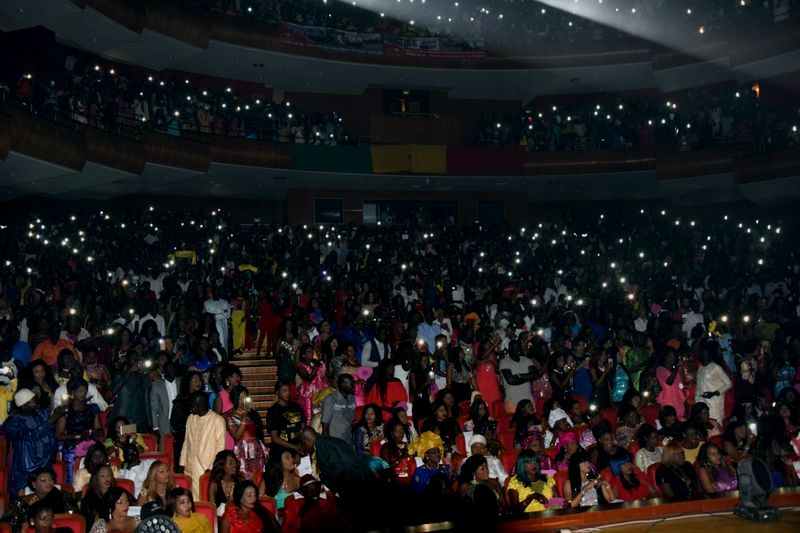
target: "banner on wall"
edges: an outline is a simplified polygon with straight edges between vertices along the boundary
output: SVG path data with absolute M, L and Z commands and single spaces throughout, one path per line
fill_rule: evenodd
M 474 39 L 447 37 L 406 37 L 394 35 L 385 35 L 383 39 L 384 43 L 383 51 L 385 55 L 399 55 L 411 57 L 473 58 L 486 58 L 485 43 L 484 39 Z
M 279 27 L 279 37 L 282 42 L 291 46 L 323 49 L 358 54 L 417 57 L 466 58 L 486 58 L 485 43 L 484 39 L 472 39 L 452 37 L 407 37 L 377 33 L 361 33 L 316 26 L 307 26 L 290 23 L 282 23 Z
M 289 23 L 284 23 L 280 25 L 279 34 L 281 41 L 292 46 L 320 48 L 335 51 L 341 51 L 351 53 L 359 53 L 373 55 L 381 55 L 383 50 L 383 41 L 380 33 L 360 33 L 315 26 L 306 26 Z

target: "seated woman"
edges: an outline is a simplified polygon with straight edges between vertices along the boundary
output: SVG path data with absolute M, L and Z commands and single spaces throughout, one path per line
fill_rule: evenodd
M 555 490 L 555 480 L 541 473 L 538 454 L 530 450 L 521 450 L 516 462 L 516 474 L 512 476 L 508 484 L 508 503 L 513 512 L 522 513 L 537 512 L 549 508 L 558 509 L 562 507 L 563 499 L 554 500 Z
M 703 402 L 698 402 L 692 406 L 687 423 L 697 429 L 698 434 L 700 439 L 704 441 L 715 436 L 722 435 L 723 431 L 720 423 L 716 420 L 710 418 L 708 405 Z
M 81 500 L 80 505 L 80 511 L 86 521 L 86 527 L 90 529 L 98 517 L 108 516 L 110 511 L 106 506 L 106 495 L 110 490 L 116 486 L 112 469 L 107 465 L 103 465 L 97 469 L 91 477 L 87 487 L 86 493 Z
M 27 485 L 23 496 L 13 499 L 10 507 L 2 518 L 3 522 L 9 523 L 14 531 L 19 531 L 26 522 L 28 512 L 33 504 L 37 502 L 42 502 L 55 513 L 62 513 L 71 512 L 75 510 L 72 500 L 55 486 L 55 474 L 50 468 L 43 468 L 33 471 L 29 476 Z
M 166 509 L 168 502 L 167 500 L 169 492 L 176 488 L 177 486 L 172 473 L 167 464 L 159 460 L 155 460 L 150 466 L 145 481 L 143 482 L 141 491 L 137 500 L 137 505 L 142 506 L 146 503 L 155 500 L 162 509 Z
M 781 443 L 780 440 L 770 436 L 763 436 L 759 440 L 756 446 L 756 456 L 767 464 L 772 479 L 773 489 L 784 487 L 794 487 L 798 486 L 798 477 L 791 461 L 788 456 L 787 451 Z
M 194 502 L 191 490 L 179 487 L 171 489 L 168 496 L 166 511 L 172 518 L 182 533 L 213 533 L 213 529 L 207 518 L 203 514 L 195 512 Z
M 140 521 L 138 517 L 132 517 L 127 515 L 131 504 L 134 500 L 133 496 L 124 489 L 120 487 L 113 487 L 104 495 L 105 513 L 99 516 L 92 526 L 89 533 L 132 533 L 138 526 Z
M 444 401 L 437 400 L 432 407 L 433 413 L 432 417 L 424 421 L 422 427 L 422 432 L 431 431 L 439 435 L 444 442 L 446 454 L 454 448 L 457 435 L 461 433 L 460 429 L 455 418 L 448 416 L 448 411 Z
M 109 464 L 109 458 L 104 445 L 97 443 L 88 448 L 87 454 L 82 461 L 82 466 L 74 473 L 72 485 L 75 493 L 80 493 L 88 483 L 91 476 L 99 467 Z M 115 478 L 117 474 L 117 467 L 111 466 Z
M 635 501 L 658 496 L 657 490 L 653 487 L 647 475 L 633 465 L 630 455 L 627 455 L 619 459 L 613 459 L 610 463 L 610 468 L 614 476 L 611 482 L 611 486 L 615 491 L 618 498 L 626 502 Z
M 563 493 L 569 507 L 586 507 L 610 502 L 616 499 L 615 491 L 608 482 L 597 476 L 594 470 L 588 454 L 581 451 L 571 456 L 569 463 L 568 478 L 563 485 Z
M 599 472 L 609 466 L 611 460 L 616 459 L 620 459 L 628 454 L 622 448 L 617 445 L 612 434 L 610 425 L 607 421 L 603 421 L 592 430 L 597 439 L 598 445 L 591 451 L 590 456 L 595 469 Z
M 232 497 L 231 503 L 226 506 L 225 512 L 220 522 L 219 533 L 265 533 L 275 531 L 274 525 L 268 511 L 261 506 L 258 502 L 256 485 L 249 481 L 244 481 L 236 485 Z
M 260 496 L 267 496 L 273 498 L 276 504 L 276 519 L 280 525 L 283 521 L 283 513 L 286 497 L 299 489 L 300 485 L 300 478 L 297 468 L 300 457 L 298 453 L 293 450 L 284 450 L 281 455 L 280 461 L 273 461 L 267 464 L 267 470 L 259 483 L 258 490 Z
M 693 467 L 686 461 L 682 447 L 677 442 L 671 441 L 664 448 L 661 464 L 656 471 L 656 480 L 663 495 L 669 498 L 687 499 L 702 493 L 698 483 L 697 476 Z
M 726 456 L 730 457 L 733 462 L 732 466 L 736 467 L 740 462 L 752 455 L 752 450 L 753 436 L 748 426 L 743 419 L 729 422 L 723 435 L 723 450 Z
M 401 401 L 392 411 L 392 417 L 397 418 L 405 427 L 405 442 L 409 443 L 418 436 L 417 432 L 407 414 L 407 403 Z
M 140 434 L 136 432 L 123 434 L 122 431 L 123 426 L 130 426 L 129 420 L 121 415 L 110 420 L 107 426 L 107 437 L 104 443 L 109 457 L 118 459 L 120 462 L 124 461 L 123 450 L 131 442 L 135 444 L 140 454 L 148 451 L 145 443 Z
M 578 439 L 574 432 L 570 431 L 559 433 L 558 440 L 560 443 L 558 452 L 553 460 L 554 469 L 558 471 L 567 471 L 569 468 L 569 461 L 571 457 L 581 449 Z
M 508 474 L 499 457 L 492 454 L 487 446 L 487 441 L 485 437 L 481 435 L 473 435 L 468 442 L 468 455 L 481 455 L 486 458 L 491 478 L 497 479 L 502 486 L 508 477 Z
M 418 466 L 414 472 L 412 483 L 413 490 L 419 495 L 423 495 L 434 477 L 438 476 L 446 478 L 448 484 L 452 484 L 452 473 L 450 469 L 450 465 L 442 463 L 442 458 L 444 449 L 444 445 L 441 437 L 432 432 L 424 432 L 410 443 L 408 448 L 409 452 L 417 457 L 417 462 L 422 461 L 422 464 Z
M 674 407 L 667 405 L 660 410 L 658 420 L 658 430 L 661 438 L 662 444 L 666 444 L 666 442 L 681 438 L 681 425 L 679 421 L 677 412 Z
M 215 457 L 210 475 L 208 490 L 208 500 L 218 508 L 223 504 L 231 502 L 236 485 L 243 480 L 240 469 L 239 462 L 232 450 L 224 450 L 217 453 Z
M 27 517 L 29 527 L 33 529 L 35 533 L 72 533 L 72 529 L 63 527 L 59 528 L 52 528 L 53 521 L 54 509 L 45 501 L 36 501 L 28 508 Z
M 457 478 L 458 494 L 473 500 L 473 494 L 478 486 L 489 488 L 494 494 L 496 500 L 498 512 L 506 507 L 506 501 L 504 492 L 502 487 L 496 479 L 490 477 L 488 465 L 486 458 L 481 455 L 473 455 L 466 459 L 461 468 L 461 472 Z
M 490 434 L 494 437 L 497 427 L 497 421 L 489 416 L 488 407 L 485 401 L 480 397 L 476 397 L 470 407 L 470 413 L 468 418 L 464 425 L 464 431 L 470 431 L 475 434 L 482 435 L 488 439 Z
M 510 429 L 514 429 L 514 448 L 527 448 L 528 440 L 532 432 L 536 427 L 539 422 L 535 415 L 533 403 L 529 400 L 525 399 L 518 402 L 515 412 L 510 421 Z
M 656 430 L 652 425 L 645 423 L 638 428 L 636 437 L 640 448 L 635 455 L 635 467 L 646 473 L 650 465 L 661 462 L 662 458 L 662 450 L 657 446 L 660 442 L 660 436 Z
M 394 417 L 386 423 L 384 427 L 384 434 L 385 438 L 380 449 L 380 457 L 389 464 L 390 468 L 395 469 L 398 467 L 404 458 L 408 457 L 407 444 L 405 441 L 405 428 L 404 424 Z
M 361 418 L 353 432 L 353 438 L 355 450 L 359 455 L 369 455 L 371 443 L 375 440 L 379 440 L 383 437 L 384 427 L 380 407 L 376 404 L 367 404 L 363 409 Z
M 636 433 L 641 423 L 641 417 L 637 409 L 630 404 L 620 406 L 618 413 L 619 419 L 623 422 L 617 429 L 615 436 L 616 443 L 623 448 L 628 448 L 630 443 L 634 442 Z
M 688 462 L 694 464 L 696 462 L 699 451 L 704 442 L 700 438 L 698 429 L 693 425 L 689 425 L 688 421 L 683 430 L 683 438 L 681 442 L 685 457 Z
M 696 466 L 698 466 L 698 477 L 700 485 L 707 494 L 715 494 L 728 492 L 737 490 L 738 486 L 737 472 L 725 463 L 721 450 L 717 446 L 712 443 L 704 443 L 700 448 L 697 455 Z

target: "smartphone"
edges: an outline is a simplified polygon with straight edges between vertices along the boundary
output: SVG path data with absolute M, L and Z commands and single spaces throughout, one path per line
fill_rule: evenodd
M 119 432 L 120 435 L 132 435 L 137 433 L 137 428 L 136 424 L 127 424 L 120 427 Z
M 243 404 L 245 408 L 249 411 L 253 408 L 253 401 L 251 397 L 247 395 L 244 399 Z

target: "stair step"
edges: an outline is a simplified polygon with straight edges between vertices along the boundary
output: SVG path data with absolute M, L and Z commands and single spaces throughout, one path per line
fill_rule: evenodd
M 242 375 L 245 377 L 251 376 L 276 377 L 277 375 L 277 368 L 261 367 L 254 367 L 252 368 L 245 368 L 241 369 Z
M 254 358 L 250 359 L 242 358 L 238 358 L 231 361 L 236 365 L 240 367 L 263 366 L 276 366 L 277 364 L 276 360 L 274 359 Z

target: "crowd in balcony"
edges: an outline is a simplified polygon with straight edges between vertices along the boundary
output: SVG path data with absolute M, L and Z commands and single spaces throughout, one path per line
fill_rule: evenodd
M 448 519 L 475 525 L 546 509 L 583 508 L 652 498 L 699 499 L 737 489 L 737 465 L 755 456 L 766 463 L 775 487 L 798 486 L 800 311 L 800 266 L 793 229 L 749 212 L 711 215 L 700 210 L 620 209 L 611 214 L 587 207 L 527 226 L 311 225 L 292 227 L 275 223 L 235 226 L 223 211 L 118 210 L 46 210 L 0 229 L 0 419 L 9 461 L 2 471 L 3 517 L 18 532 L 28 523 L 42 533 L 52 513 L 76 512 L 92 531 L 130 531 L 153 515 L 170 515 L 183 532 L 210 531 L 216 519 L 222 532 L 309 531 L 324 525 L 342 530 Z M 276 365 L 275 401 L 265 412 L 257 391 L 264 383 L 235 364 L 242 358 Z
M 483 116 L 479 139 L 480 144 L 519 146 L 528 151 L 589 150 L 599 148 L 631 148 L 681 152 L 729 145 L 743 152 L 780 150 L 797 146 L 799 140 L 800 110 L 793 104 L 769 94 L 761 94 L 759 83 L 745 86 L 707 87 L 696 88 L 665 96 L 620 96 L 613 98 L 584 97 L 576 96 L 573 101 L 559 105 L 533 104 L 522 109 L 518 116 Z
M 301 110 L 294 107 L 289 99 L 275 100 L 270 99 L 270 90 L 265 88 L 260 92 L 240 94 L 220 79 L 213 88 L 200 86 L 180 74 L 161 75 L 114 63 L 75 50 L 58 48 L 54 51 L 47 66 L 14 73 L 15 77 L 0 84 L 0 98 L 17 102 L 50 119 L 75 121 L 114 132 L 135 135 L 142 129 L 197 139 L 207 139 L 212 135 L 223 135 L 254 139 L 333 146 L 349 142 L 342 117 L 334 111 Z
M 307 0 L 287 2 L 277 0 L 169 0 L 192 9 L 271 23 L 283 21 L 301 25 L 324 27 L 353 32 L 389 34 L 414 37 L 459 35 L 465 37 L 486 39 L 487 46 L 507 44 L 534 44 L 538 42 L 562 42 L 625 38 L 632 35 L 646 38 L 660 31 L 682 37 L 702 35 L 724 36 L 731 28 L 773 24 L 798 15 L 800 8 L 796 0 L 745 1 L 733 0 L 653 2 L 642 0 L 608 0 L 597 5 L 575 5 L 571 0 L 560 5 L 552 2 L 515 2 L 506 0 L 464 1 L 440 0 L 400 0 L 392 4 L 370 1 Z

